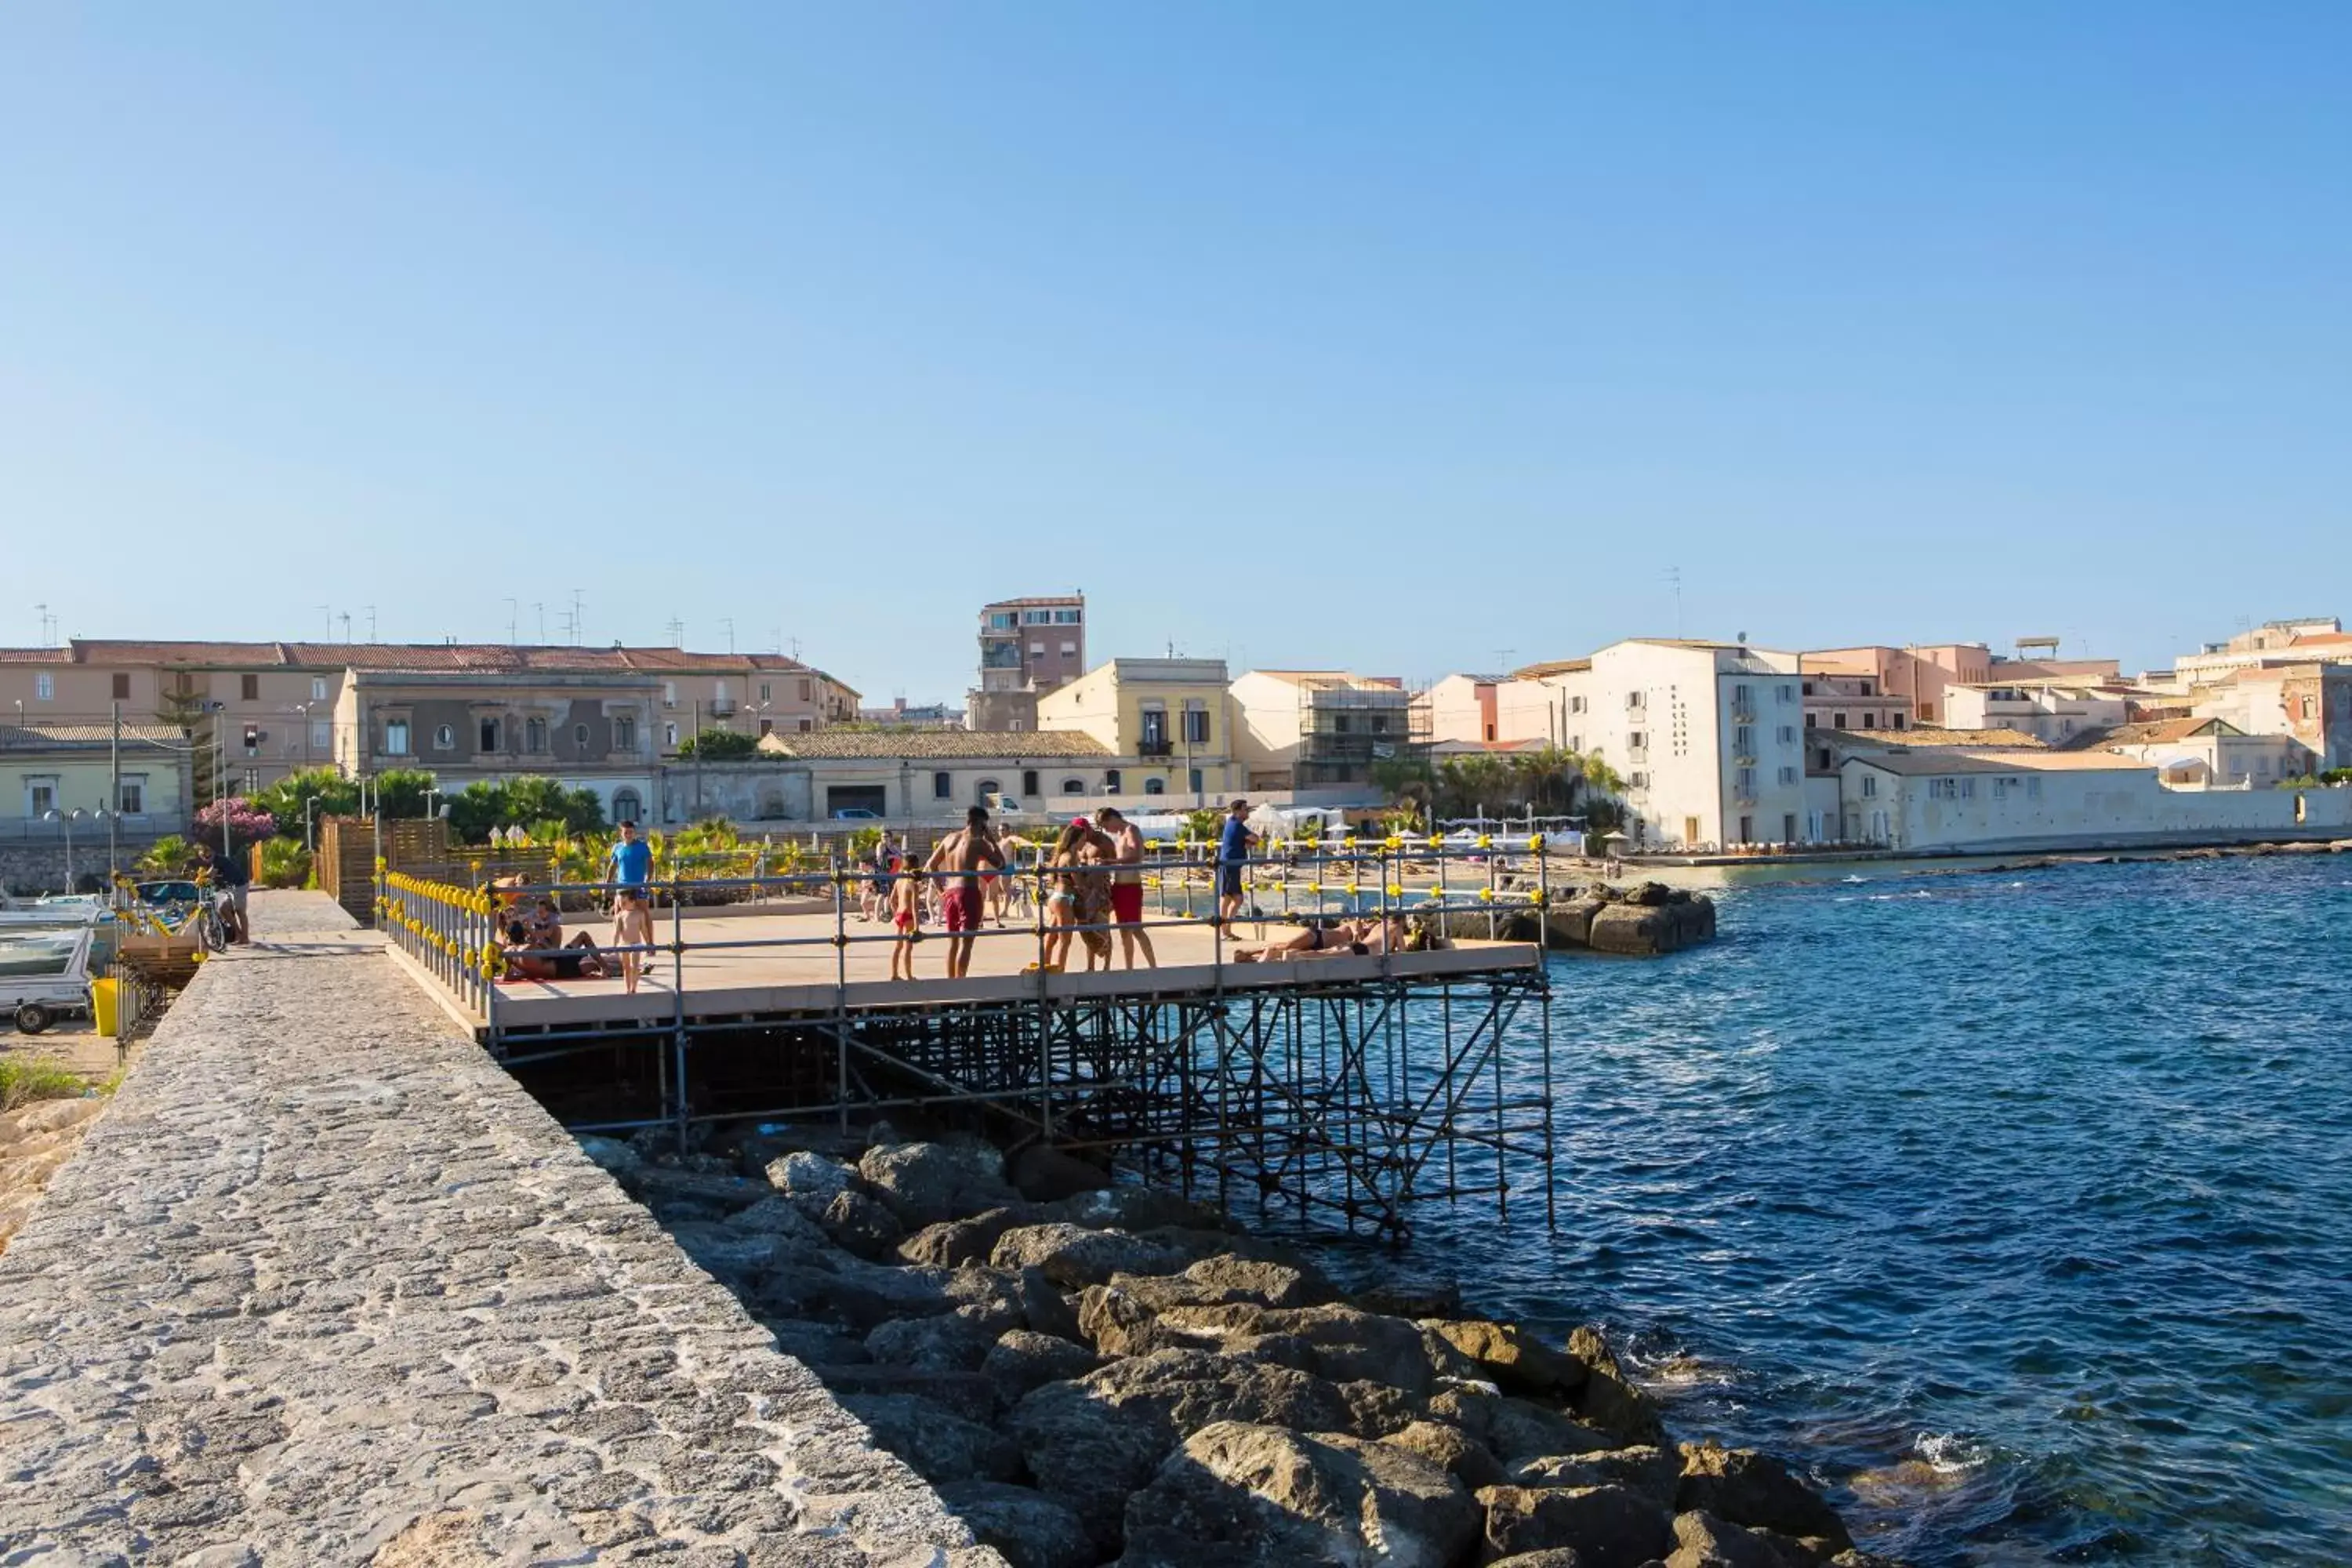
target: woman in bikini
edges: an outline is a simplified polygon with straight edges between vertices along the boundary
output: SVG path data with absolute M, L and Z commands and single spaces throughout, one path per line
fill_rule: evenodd
M 1042 874 L 1043 921 L 1045 931 L 1043 957 L 1044 967 L 1050 972 L 1062 971 L 1077 919 L 1083 848 L 1087 831 L 1075 822 L 1063 829 Z

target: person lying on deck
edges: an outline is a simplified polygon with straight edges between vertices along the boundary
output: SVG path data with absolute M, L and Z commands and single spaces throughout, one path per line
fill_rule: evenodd
M 1442 940 L 1426 931 L 1413 928 L 1403 917 L 1391 915 L 1384 919 L 1375 916 L 1354 921 L 1342 921 L 1328 928 L 1311 928 L 1282 942 L 1236 952 L 1236 962 L 1259 963 L 1351 955 L 1362 956 L 1394 952 L 1420 952 L 1444 945 Z
M 545 981 L 604 977 L 609 968 L 592 937 L 583 931 L 565 941 L 561 917 L 552 896 L 542 894 L 528 906 L 510 906 L 500 917 L 506 977 Z

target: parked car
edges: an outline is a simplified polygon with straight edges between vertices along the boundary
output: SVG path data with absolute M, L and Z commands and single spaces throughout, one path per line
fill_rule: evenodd
M 992 813 L 1003 816 L 1013 816 L 1022 814 L 1025 808 L 1017 797 L 1001 794 L 988 795 L 983 803 Z
M 833 819 L 843 821 L 882 821 L 881 814 L 869 809 L 851 807 L 835 809 L 832 814 Z

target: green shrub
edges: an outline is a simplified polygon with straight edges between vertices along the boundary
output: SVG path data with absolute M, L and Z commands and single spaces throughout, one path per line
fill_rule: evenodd
M 83 1097 L 90 1086 L 79 1075 L 55 1063 L 39 1059 L 25 1060 L 0 1057 L 0 1110 L 13 1110 L 29 1101 L 57 1099 L 78 1099 Z
M 707 761 L 738 760 L 753 756 L 759 752 L 757 739 L 748 734 L 724 730 L 706 730 L 698 735 L 689 737 L 680 744 L 677 754 L 682 759 L 700 758 Z
M 158 838 L 136 863 L 135 868 L 141 873 L 156 878 L 175 878 L 192 875 L 197 862 L 195 847 L 182 836 L 173 835 Z
M 298 842 L 282 837 L 265 842 L 262 847 L 260 881 L 263 888 L 293 889 L 304 887 L 309 882 L 312 868 L 312 856 Z

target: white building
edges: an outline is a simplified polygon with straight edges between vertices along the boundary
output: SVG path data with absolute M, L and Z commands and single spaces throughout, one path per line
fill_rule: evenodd
M 1422 753 L 1427 745 L 1428 709 L 1416 704 L 1401 679 L 1334 670 L 1254 670 L 1234 680 L 1231 687 L 1237 758 L 1245 771 L 1245 788 L 1263 794 L 1362 794 L 1369 788 L 1373 763 Z
M 2150 722 L 2123 725 L 2088 736 L 2082 743 L 2156 767 L 2163 782 L 2175 788 L 2272 788 L 2280 782 L 2315 773 L 2318 759 L 2310 749 L 2288 734 L 2251 734 L 2222 719 L 2189 717 Z
M 1496 690 L 1496 740 L 1545 742 L 1605 760 L 1625 781 L 1622 796 L 1635 841 L 1650 847 L 1801 842 L 1805 811 L 1801 702 L 1796 654 L 1703 640 L 1635 638 L 1610 645 L 1585 659 L 1530 667 Z
M 2019 731 L 2054 745 L 2080 732 L 2122 726 L 2129 718 L 2129 697 L 2126 689 L 2083 682 L 1990 680 L 1948 684 L 1943 692 L 1948 728 L 1959 731 L 2006 730 Z

